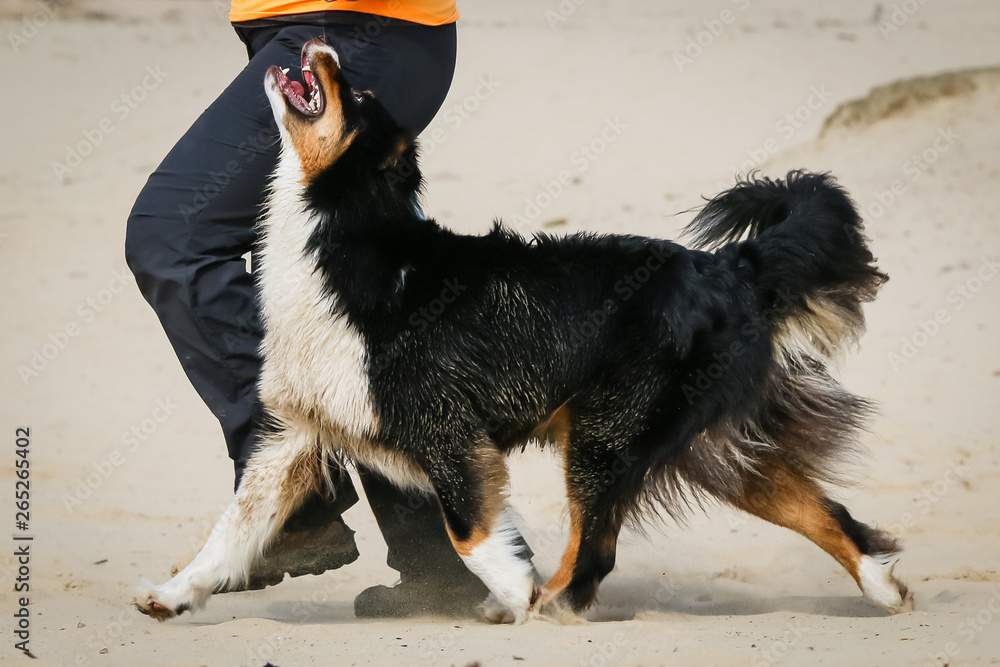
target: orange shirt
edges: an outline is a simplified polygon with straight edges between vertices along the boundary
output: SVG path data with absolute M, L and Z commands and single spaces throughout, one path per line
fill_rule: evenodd
M 400 19 L 426 25 L 440 25 L 455 22 L 458 18 L 455 0 L 335 0 L 331 2 L 323 0 L 231 0 L 230 21 L 235 23 L 244 21 L 313 12 L 335 10 L 353 11 Z

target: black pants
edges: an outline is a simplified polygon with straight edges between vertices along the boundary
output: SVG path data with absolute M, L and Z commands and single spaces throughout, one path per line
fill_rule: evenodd
M 455 65 L 455 25 L 431 27 L 373 16 L 337 11 L 266 23 L 242 24 L 235 26 L 251 57 L 247 66 L 198 119 L 149 178 L 130 213 L 125 244 L 126 259 L 146 300 L 152 305 L 190 381 L 220 422 L 236 472 L 236 486 L 254 449 L 259 412 L 257 381 L 261 363 L 258 349 L 262 336 L 255 285 L 243 258 L 255 242 L 254 224 L 262 210 L 268 179 L 278 160 L 278 133 L 263 87 L 265 69 L 272 65 L 293 68 L 289 76 L 299 77 L 300 49 L 310 38 L 321 36 L 338 51 L 345 76 L 359 89 L 372 90 L 398 122 L 418 133 L 429 123 L 447 95 Z M 402 494 L 378 476 L 362 471 L 361 480 L 389 548 L 388 565 L 404 573 L 415 574 L 461 566 L 444 530 L 436 498 Z M 338 511 L 357 503 L 357 494 L 346 475 L 338 490 Z

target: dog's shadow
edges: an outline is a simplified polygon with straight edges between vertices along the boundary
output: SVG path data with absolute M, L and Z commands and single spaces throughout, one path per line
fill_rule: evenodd
M 358 622 L 363 619 L 356 619 L 352 601 L 334 600 L 315 601 L 305 600 L 288 600 L 270 601 L 256 592 L 248 594 L 243 593 L 227 594 L 224 600 L 213 600 L 213 604 L 193 617 L 185 615 L 181 621 L 192 625 L 203 626 L 213 626 L 243 619 L 264 619 L 285 625 L 327 624 L 331 625 Z
M 885 616 L 883 612 L 865 603 L 860 595 L 819 596 L 791 595 L 769 597 L 738 582 L 700 577 L 681 580 L 613 577 L 601 586 L 597 605 L 583 615 L 583 622 L 656 621 L 668 617 L 676 620 L 688 616 L 749 616 L 785 612 L 835 617 L 856 618 Z M 237 594 L 225 602 L 237 603 L 230 610 L 228 604 L 217 606 L 188 621 L 198 625 L 213 625 L 235 618 L 251 616 L 289 625 L 324 624 L 343 624 L 371 622 L 355 617 L 353 602 L 349 600 L 283 600 L 269 601 L 257 592 L 249 594 Z M 566 618 L 548 617 L 544 619 L 556 623 L 568 622 Z M 461 622 L 487 622 L 476 618 L 465 618 Z M 445 617 L 427 616 L 428 621 Z M 247 595 L 240 603 L 234 598 Z M 214 611 L 218 618 L 211 618 Z
M 789 612 L 847 618 L 884 616 L 885 613 L 867 604 L 859 594 L 854 596 L 810 596 L 804 595 L 764 596 L 758 591 L 740 590 L 748 588 L 735 583 L 701 577 L 684 581 L 636 579 L 612 579 L 605 582 L 600 589 L 598 604 L 584 616 L 594 622 L 637 620 L 654 620 L 658 615 L 719 616 L 741 616 L 762 615 L 777 612 Z
M 356 622 L 363 620 L 356 618 L 353 603 L 349 601 L 324 601 L 320 602 L 306 601 L 282 600 L 268 603 L 263 610 L 263 616 L 274 621 L 290 625 L 319 624 L 340 624 Z

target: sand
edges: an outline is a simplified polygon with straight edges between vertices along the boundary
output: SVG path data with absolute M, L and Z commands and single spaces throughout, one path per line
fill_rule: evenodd
M 700 201 L 751 168 L 776 176 L 793 167 L 833 171 L 865 212 L 874 252 L 891 279 L 869 310 L 869 333 L 840 371 L 845 384 L 882 404 L 858 484 L 837 493 L 860 519 L 893 529 L 907 545 L 896 571 L 916 594 L 916 612 L 889 617 L 865 605 L 852 581 L 831 558 L 797 535 L 718 507 L 622 540 L 617 569 L 602 586 L 600 602 L 579 625 L 532 621 L 520 628 L 438 618 L 380 622 L 355 620 L 351 600 L 362 588 L 396 578 L 384 564 L 385 547 L 364 501 L 347 513 L 363 558 L 337 572 L 293 580 L 261 592 L 216 596 L 203 612 L 157 625 L 128 604 L 140 576 L 160 582 L 195 552 L 231 494 L 231 470 L 216 422 L 191 388 L 123 262 L 124 220 L 146 177 L 181 133 L 241 67 L 246 54 L 224 18 L 225 3 L 189 0 L 7 1 L 0 8 L 3 151 L 0 161 L 0 275 L 3 293 L 2 433 L 9 447 L 2 465 L 4 497 L 14 504 L 16 427 L 30 427 L 31 513 L 28 531 L 16 530 L 13 505 L 3 510 L 12 535 L 30 535 L 30 649 L 41 664 L 320 665 L 982 665 L 1000 662 L 1000 464 L 998 460 L 1000 187 L 1000 8 L 991 0 L 807 3 L 769 1 L 463 2 L 458 71 L 446 106 L 424 137 L 428 213 L 463 233 L 483 232 L 497 215 L 525 233 L 589 230 L 674 237 Z M 514 497 L 543 574 L 554 571 L 566 533 L 560 471 L 552 459 L 531 451 L 512 460 Z M 0 656 L 15 658 L 18 565 L 10 537 L 0 563 Z

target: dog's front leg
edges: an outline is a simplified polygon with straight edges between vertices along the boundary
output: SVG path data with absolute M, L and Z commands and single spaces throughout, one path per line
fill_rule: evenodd
M 134 602 L 139 611 L 163 621 L 189 610 L 193 611 L 202 608 L 212 593 L 227 585 L 245 583 L 251 568 L 291 514 L 298 508 L 309 494 L 320 489 L 322 482 L 321 466 L 325 465 L 321 455 L 319 434 L 315 428 L 300 420 L 287 420 L 283 429 L 264 438 L 247 467 L 235 497 L 213 530 L 205 546 L 192 562 L 167 583 L 156 587 L 145 579 L 137 589 Z
M 453 540 L 453 544 L 469 570 L 478 576 L 491 592 L 480 608 L 488 621 L 495 623 L 525 623 L 538 593 L 534 580 L 534 567 L 522 552 L 522 544 L 519 539 L 519 533 L 510 516 L 510 510 L 505 504 L 489 530 L 479 529 L 471 540 Z
M 506 465 L 500 451 L 483 436 L 483 444 L 453 467 L 443 466 L 436 468 L 437 477 L 432 480 L 443 510 L 449 535 L 455 549 L 465 564 L 492 592 L 481 608 L 488 620 L 499 623 L 506 622 L 522 623 L 527 620 L 536 592 L 534 584 L 534 569 L 519 533 L 512 520 L 506 497 L 508 478 Z

